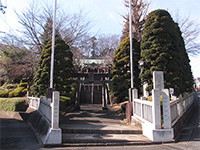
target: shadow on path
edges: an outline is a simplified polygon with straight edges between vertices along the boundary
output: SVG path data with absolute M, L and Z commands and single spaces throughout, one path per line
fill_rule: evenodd
M 43 146 L 42 145 L 38 140 L 33 131 L 27 123 L 23 120 L 22 119 L 20 120 L 14 118 L 10 118 L 1 114 L 0 117 L 0 149 L 30 149 L 39 149 Z
M 200 142 L 200 91 L 199 91 L 195 93 L 195 104 L 194 111 L 187 123 L 185 127 L 183 129 L 181 133 L 181 135 L 179 139 L 179 142 L 193 141 L 197 141 Z M 199 144 L 200 146 L 200 143 Z

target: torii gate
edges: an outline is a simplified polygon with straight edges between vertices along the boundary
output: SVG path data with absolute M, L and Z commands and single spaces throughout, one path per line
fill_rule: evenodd
M 80 108 L 80 104 L 83 103 L 83 99 L 81 97 L 87 98 L 90 97 L 90 100 L 85 100 L 84 103 L 92 103 L 90 104 L 100 103 L 102 104 L 102 108 L 103 110 L 107 109 L 107 104 L 109 100 L 109 92 L 106 83 L 110 83 L 111 82 L 110 79 L 111 79 L 113 75 L 110 73 L 96 73 L 91 72 L 87 73 L 76 73 L 74 76 L 79 78 L 76 80 L 78 84 L 77 95 L 75 102 L 76 107 L 79 108 Z M 100 89 L 102 90 L 99 92 L 101 95 L 101 101 L 98 101 L 94 99 L 95 95 L 94 87 L 97 86 L 98 91 Z M 88 92 L 87 93 L 87 94 L 91 95 L 87 97 L 85 92 L 82 91 L 84 90 Z M 85 87 L 87 86 L 88 88 L 86 89 Z M 98 87 L 100 86 L 101 88 Z

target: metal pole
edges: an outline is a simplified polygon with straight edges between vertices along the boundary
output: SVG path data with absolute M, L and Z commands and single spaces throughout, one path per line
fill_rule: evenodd
M 132 44 L 132 17 L 131 2 L 133 0 L 130 0 L 129 3 L 130 12 L 129 13 L 129 21 L 130 35 L 130 64 L 131 78 L 131 88 L 135 87 L 134 86 L 133 79 L 133 59 Z
M 55 25 L 56 21 L 55 23 L 56 19 L 56 10 L 57 0 L 54 0 L 54 5 L 53 20 L 53 27 L 52 42 L 52 46 L 51 61 L 51 68 L 50 72 L 51 70 L 50 75 L 50 88 L 53 88 L 53 77 L 54 63 L 54 53 L 55 39 Z

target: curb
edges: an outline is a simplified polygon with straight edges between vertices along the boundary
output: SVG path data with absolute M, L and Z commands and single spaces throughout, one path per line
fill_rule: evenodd
M 147 145 L 165 144 L 170 143 L 176 143 L 176 141 L 174 140 L 169 140 L 171 141 L 166 141 L 162 142 L 164 141 L 152 142 L 126 142 L 110 143 L 112 142 L 108 143 L 63 143 L 59 145 L 46 145 L 43 147 L 48 148 L 64 147 L 96 147 L 100 146 L 98 147 L 103 146 L 132 146 Z

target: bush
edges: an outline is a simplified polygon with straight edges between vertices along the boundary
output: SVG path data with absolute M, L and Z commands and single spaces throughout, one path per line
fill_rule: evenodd
M 11 89 L 9 90 L 0 90 L 0 97 L 8 97 L 10 92 L 14 90 Z
M 9 93 L 9 97 L 21 97 L 25 95 L 27 90 L 26 88 L 22 87 L 18 87 L 18 88 Z
M 0 110 L 9 111 L 25 111 L 27 107 L 26 108 L 25 101 L 23 98 L 1 98 L 0 101 Z
M 17 86 L 19 87 L 22 87 L 27 88 L 27 82 L 23 82 L 25 83 L 21 83 Z
M 6 90 L 5 92 L 5 90 L 0 90 L 0 97 L 5 97 Z
M 11 91 L 8 95 L 10 97 L 21 97 L 25 95 L 27 91 L 27 82 L 22 83 L 22 81 L 17 87 L 15 90 Z
M 69 106 L 72 102 L 70 97 L 60 96 L 60 109 L 61 111 L 65 110 L 67 106 Z
M 13 89 L 17 87 L 17 84 L 10 84 L 6 83 L 1 87 L 2 91 L 4 89 Z

